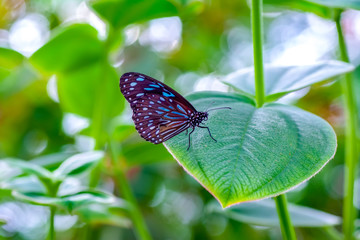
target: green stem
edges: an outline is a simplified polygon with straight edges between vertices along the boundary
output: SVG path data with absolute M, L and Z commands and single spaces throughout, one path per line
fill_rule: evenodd
M 50 222 L 49 231 L 47 239 L 50 240 L 54 240 L 55 238 L 55 219 L 56 207 L 52 206 L 50 208 Z M 56 182 L 49 183 L 49 182 L 45 184 L 46 189 L 47 191 L 47 195 L 50 197 L 57 197 L 57 195 L 59 188 L 61 184 L 61 181 L 54 181 Z
M 344 96 L 345 120 L 346 118 L 345 133 L 346 133 L 345 140 L 345 171 L 344 188 L 345 194 L 343 212 L 343 230 L 345 239 L 349 240 L 355 238 L 353 237 L 354 227 L 354 222 L 356 218 L 356 211 L 353 204 L 354 192 L 354 184 L 356 176 L 357 161 L 358 155 L 356 144 L 357 144 L 357 110 L 352 76 L 349 72 L 342 81 L 342 89 Z M 346 45 L 341 24 L 341 10 L 338 10 L 335 19 L 338 35 L 339 47 L 342 61 L 349 62 Z
M 330 227 L 323 227 L 323 232 L 324 232 L 322 236 L 327 235 L 328 239 L 338 240 L 342 240 L 343 238 L 343 237 L 334 227 L 328 226 Z
M 256 104 L 258 108 L 262 107 L 265 101 L 265 88 L 264 77 L 263 54 L 263 50 L 262 46 L 263 42 L 262 19 L 262 0 L 252 0 L 252 6 L 251 11 L 253 44 L 254 60 L 255 87 Z M 275 198 L 282 233 L 284 239 L 289 240 L 296 239 L 295 232 L 291 222 L 287 208 L 286 195 L 281 195 Z
M 144 220 L 140 210 L 137 203 L 136 199 L 132 192 L 129 184 L 125 175 L 124 171 L 118 167 L 116 160 L 118 155 L 116 151 L 116 147 L 114 145 L 112 141 L 109 141 L 109 146 L 112 158 L 114 169 L 115 178 L 118 186 L 120 187 L 120 190 L 124 197 L 131 205 L 130 213 L 136 232 L 138 239 L 145 240 L 151 240 L 152 238 L 147 228 Z
M 256 104 L 258 108 L 264 104 L 265 100 L 265 87 L 264 80 L 263 57 L 263 51 L 262 44 L 263 40 L 262 21 L 262 0 L 252 0 L 251 16 L 252 22 L 252 28 L 253 46 L 254 64 L 255 84 L 255 88 Z
M 56 208 L 54 207 L 50 207 L 50 224 L 48 238 L 50 240 L 55 240 L 55 216 Z
M 95 140 L 95 149 L 101 149 L 104 144 L 104 139 L 102 139 L 102 133 L 104 130 L 104 108 L 105 102 L 107 91 L 106 93 L 107 88 L 103 86 L 105 86 L 109 83 L 106 82 L 109 81 L 107 74 L 108 74 L 109 70 L 108 66 L 110 65 L 108 61 L 108 57 L 111 45 L 114 40 L 115 34 L 114 36 L 114 31 L 110 26 L 108 30 L 108 35 L 106 40 L 104 44 L 104 52 L 102 57 L 103 69 L 102 68 L 103 73 L 100 80 L 99 78 L 97 84 L 97 89 L 95 99 L 92 119 L 91 128 L 91 135 Z M 93 188 L 97 186 L 100 179 L 101 169 L 101 162 L 91 171 L 90 176 L 89 187 Z
M 282 234 L 284 240 L 292 240 L 296 239 L 296 237 L 294 229 L 292 225 L 290 216 L 287 207 L 287 203 L 286 196 L 287 195 L 283 194 L 274 198 L 276 205 L 279 218 L 280 225 Z

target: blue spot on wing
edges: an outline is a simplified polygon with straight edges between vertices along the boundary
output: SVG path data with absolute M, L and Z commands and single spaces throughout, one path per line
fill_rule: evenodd
M 171 110 L 168 109 L 163 107 L 160 107 L 158 108 L 167 112 Z
M 149 86 L 159 88 L 161 87 L 155 84 L 149 84 Z
M 130 82 L 130 86 L 136 86 L 138 84 L 136 82 L 132 82 L 131 84 Z
M 155 111 L 159 114 L 163 114 L 164 112 L 159 111 Z
M 135 79 L 138 81 L 144 81 L 144 78 L 138 77 L 140 78 Z
M 186 118 L 188 118 L 188 116 L 184 114 L 178 112 L 172 111 L 173 114 L 175 114 L 183 116 Z
M 164 117 L 171 119 L 182 119 L 182 117 L 172 117 L 168 116 L 168 115 L 167 113 Z
M 186 112 L 178 103 L 177 106 L 178 109 L 186 114 Z
M 163 92 L 163 96 L 168 97 L 174 97 L 175 95 L 169 92 Z
M 149 91 L 154 90 L 154 88 L 145 88 L 143 89 Z

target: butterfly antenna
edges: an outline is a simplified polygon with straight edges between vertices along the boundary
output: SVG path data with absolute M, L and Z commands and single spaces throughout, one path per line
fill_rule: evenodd
M 218 107 L 220 108 L 215 108 L 207 110 L 206 112 L 213 111 L 213 110 L 226 109 L 233 109 L 229 107 Z
M 215 103 L 215 101 L 212 101 L 207 107 L 205 111 L 206 113 L 208 111 L 209 107 Z

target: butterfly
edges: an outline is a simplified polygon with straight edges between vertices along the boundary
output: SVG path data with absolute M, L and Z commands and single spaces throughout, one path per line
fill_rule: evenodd
M 188 146 L 187 150 L 189 150 L 191 141 L 190 136 L 194 131 L 196 127 L 207 129 L 211 138 L 216 142 L 207 126 L 199 125 L 208 120 L 208 112 L 213 110 L 222 109 L 232 109 L 228 107 L 216 108 L 201 112 L 197 111 L 190 102 L 170 87 L 159 81 L 144 74 L 133 72 L 123 73 L 120 79 L 120 89 L 126 100 L 129 102 L 133 112 L 132 118 L 135 124 L 136 129 L 142 138 L 155 144 L 161 143 L 191 128 L 188 139 Z

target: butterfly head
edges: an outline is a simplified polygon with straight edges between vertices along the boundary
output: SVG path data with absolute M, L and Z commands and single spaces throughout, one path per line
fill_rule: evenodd
M 206 112 L 196 112 L 190 119 L 191 125 L 194 126 L 198 126 L 203 122 L 208 120 L 208 113 Z

